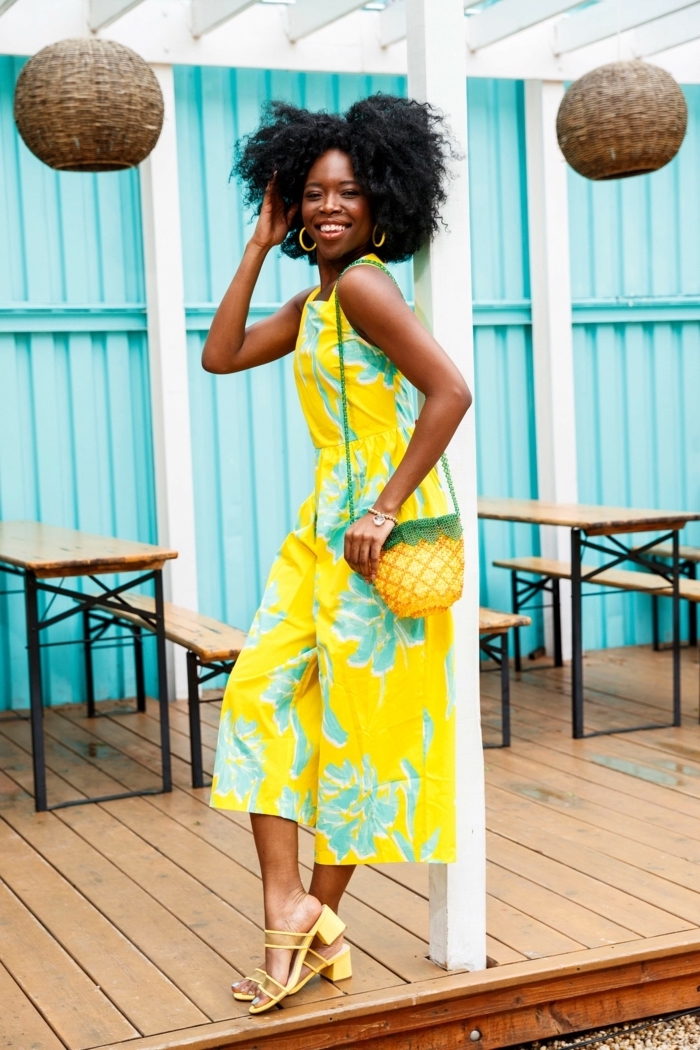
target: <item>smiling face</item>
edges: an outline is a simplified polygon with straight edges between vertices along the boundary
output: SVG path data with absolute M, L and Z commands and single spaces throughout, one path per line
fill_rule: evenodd
M 336 149 L 328 151 L 318 158 L 308 173 L 302 200 L 302 220 L 308 234 L 316 243 L 318 257 L 329 260 L 343 260 L 346 256 L 359 257 L 371 249 L 371 237 L 374 224 L 368 200 L 364 195 L 356 178 L 350 158 L 346 153 Z

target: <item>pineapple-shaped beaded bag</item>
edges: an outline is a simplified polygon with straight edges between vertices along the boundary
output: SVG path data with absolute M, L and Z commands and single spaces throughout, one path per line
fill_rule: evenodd
M 462 595 L 464 571 L 463 532 L 455 493 L 447 459 L 443 454 L 441 461 L 454 507 L 454 513 L 436 517 L 405 521 L 395 526 L 382 547 L 377 574 L 374 582 L 377 590 L 391 611 L 398 617 L 420 618 L 447 610 Z M 350 446 L 341 310 L 336 288 L 336 318 L 350 519 L 352 523 L 356 520 Z M 393 277 L 387 268 L 375 260 L 363 259 L 350 264 L 343 273 L 353 265 L 374 265 Z

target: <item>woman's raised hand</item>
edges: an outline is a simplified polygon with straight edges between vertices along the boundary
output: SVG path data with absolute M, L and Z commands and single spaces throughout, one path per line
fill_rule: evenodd
M 280 244 L 288 234 L 291 223 L 298 209 L 298 205 L 293 205 L 287 210 L 276 186 L 276 172 L 267 186 L 259 218 L 252 238 L 260 247 L 268 249 Z

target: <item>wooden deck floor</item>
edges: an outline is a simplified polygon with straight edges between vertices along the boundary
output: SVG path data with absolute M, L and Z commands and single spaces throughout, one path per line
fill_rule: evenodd
M 186 709 L 180 702 L 172 710 L 175 791 L 171 793 L 34 814 L 29 723 L 0 717 L 0 1045 L 7 1050 L 58 1050 L 241 1047 L 461 1047 L 475 1018 L 487 1016 L 486 994 L 525 1007 L 545 980 L 561 983 L 539 1000 L 586 991 L 590 1007 L 533 1013 L 534 1030 L 509 1021 L 483 1037 L 480 1046 L 496 1046 L 593 1023 L 590 1002 L 605 1008 L 606 979 L 593 977 L 616 967 L 630 986 L 661 980 L 652 1010 L 699 1002 L 700 916 L 700 745 L 697 650 L 683 653 L 684 727 L 571 741 L 566 670 L 529 669 L 513 685 L 513 747 L 486 751 L 488 790 L 488 951 L 492 966 L 486 973 L 448 975 L 428 961 L 428 874 L 425 866 L 397 865 L 357 869 L 342 909 L 354 948 L 354 977 L 336 986 L 319 979 L 279 1010 L 255 1019 L 230 997 L 229 983 L 259 963 L 262 919 L 259 873 L 247 816 L 210 810 L 207 791 L 190 789 Z M 127 705 L 108 704 L 113 713 L 88 722 L 81 706 L 46 712 L 50 801 L 157 785 L 157 716 L 117 713 Z M 666 718 L 671 654 L 624 648 L 586 656 L 590 729 Z M 485 737 L 491 736 L 499 676 L 482 674 Z M 218 706 L 203 705 L 205 765 L 212 765 Z M 400 1041 L 426 1003 L 422 1026 L 427 1041 Z M 308 872 L 314 855 L 312 835 L 303 833 L 301 860 Z M 623 1009 L 652 1012 L 647 999 Z M 667 977 L 678 991 L 671 1004 Z

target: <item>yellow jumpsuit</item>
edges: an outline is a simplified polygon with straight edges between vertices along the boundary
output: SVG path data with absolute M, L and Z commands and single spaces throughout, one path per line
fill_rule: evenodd
M 276 815 L 316 828 L 316 861 L 325 864 L 380 863 L 394 861 L 451 862 L 455 857 L 453 630 L 450 611 L 423 619 L 397 619 L 370 584 L 351 570 L 343 558 L 344 534 L 350 524 L 336 326 L 335 291 L 328 302 L 316 301 L 314 291 L 304 307 L 293 361 L 297 388 L 315 448 L 315 490 L 300 509 L 297 525 L 282 544 L 245 646 L 230 676 L 223 702 L 211 800 L 212 807 Z M 409 383 L 382 351 L 360 338 L 342 316 L 355 503 L 358 516 L 371 507 L 405 453 L 415 418 Z M 448 505 L 436 471 L 432 472 L 402 507 L 399 520 L 446 514 Z

